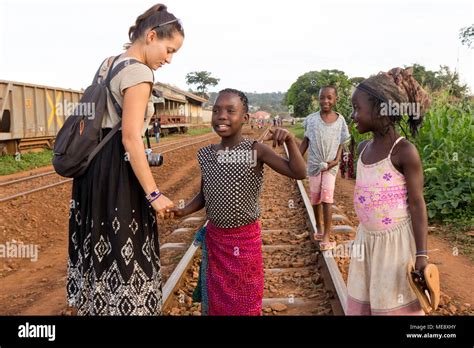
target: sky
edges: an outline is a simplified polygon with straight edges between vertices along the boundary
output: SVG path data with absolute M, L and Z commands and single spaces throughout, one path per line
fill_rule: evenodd
M 444 1 L 436 0 L 359 1 L 299 0 L 162 0 L 175 15 L 182 20 L 186 35 L 183 47 L 174 55 L 173 63 L 155 71 L 155 80 L 188 89 L 185 80 L 186 73 L 203 70 L 210 71 L 214 77 L 220 78 L 220 83 L 209 91 L 217 91 L 224 88 L 234 88 L 249 92 L 285 92 L 299 76 L 309 71 L 328 69 L 342 70 L 350 77 L 365 77 L 398 66 L 421 64 L 430 70 L 437 70 L 441 64 L 459 72 L 461 80 L 474 92 L 473 50 L 462 45 L 459 39 L 459 29 L 474 24 L 474 1 L 465 0 Z M 0 80 L 10 80 L 73 89 L 87 88 L 100 63 L 107 57 L 121 53 L 123 44 L 128 42 L 128 30 L 138 16 L 153 5 L 155 1 L 67 0 L 46 0 L 40 1 L 0 0 Z

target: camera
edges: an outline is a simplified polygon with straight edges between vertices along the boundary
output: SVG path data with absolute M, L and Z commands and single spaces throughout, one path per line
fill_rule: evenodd
M 158 167 L 156 166 L 161 166 L 163 163 L 163 157 L 161 154 L 153 153 L 152 154 L 152 149 L 145 149 L 145 153 L 148 161 L 149 166 Z

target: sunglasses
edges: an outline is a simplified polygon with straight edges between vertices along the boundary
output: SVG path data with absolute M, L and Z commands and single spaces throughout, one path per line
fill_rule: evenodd
M 182 28 L 182 21 L 180 19 L 176 18 L 175 19 L 168 21 L 164 23 L 158 25 L 150 29 L 153 30 L 154 30 L 160 27 L 162 27 L 169 24 L 177 22 Z

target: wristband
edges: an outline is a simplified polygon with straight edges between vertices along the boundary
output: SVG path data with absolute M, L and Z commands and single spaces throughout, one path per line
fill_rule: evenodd
M 424 258 L 429 259 L 429 256 L 425 255 L 416 255 L 416 258 L 421 257 L 426 257 Z
M 153 191 L 148 195 L 146 195 L 146 197 L 150 204 L 152 202 L 161 196 L 163 194 L 157 189 Z
M 151 206 L 151 203 L 158 199 L 160 195 L 150 200 L 149 203 Z
M 416 254 L 417 255 L 421 254 L 425 254 L 429 251 L 427 250 L 419 250 L 421 251 L 417 251 Z

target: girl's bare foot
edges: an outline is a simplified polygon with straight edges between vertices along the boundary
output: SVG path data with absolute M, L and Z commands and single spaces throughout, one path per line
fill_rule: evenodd
M 314 234 L 314 238 L 316 241 L 320 241 L 322 240 L 324 235 L 323 231 L 323 227 L 321 226 L 317 226 L 317 230 Z

